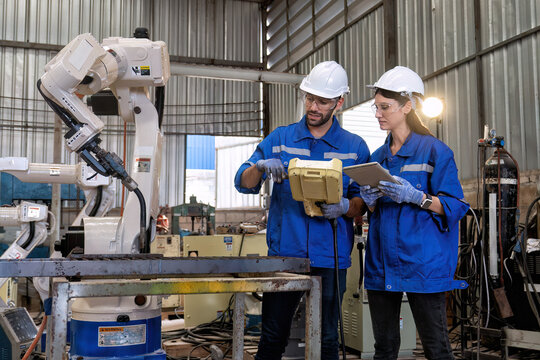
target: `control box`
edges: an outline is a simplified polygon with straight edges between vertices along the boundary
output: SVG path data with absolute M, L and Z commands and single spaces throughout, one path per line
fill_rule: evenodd
M 20 307 L 18 308 L 0 308 L 0 359 L 3 360 L 21 359 L 27 349 L 37 335 L 38 330 L 28 312 L 25 308 Z

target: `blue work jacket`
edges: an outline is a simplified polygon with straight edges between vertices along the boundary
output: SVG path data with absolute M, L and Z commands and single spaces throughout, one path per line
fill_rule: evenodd
M 240 193 L 257 194 L 266 178 L 266 173 L 255 188 L 246 188 L 241 186 L 241 176 L 244 171 L 261 159 L 277 158 L 281 160 L 286 170 L 288 170 L 289 161 L 294 158 L 306 160 L 328 161 L 334 158 L 341 159 L 343 167 L 364 163 L 369 159 L 369 149 L 362 138 L 341 128 L 335 116 L 332 126 L 322 138 L 314 138 L 308 128 L 304 117 L 301 121 L 287 126 L 277 128 L 262 141 L 248 161 L 241 165 L 235 177 L 235 187 Z M 334 268 L 333 234 L 330 221 L 323 217 L 310 217 L 305 214 L 303 203 L 293 199 L 289 181 L 285 179 L 282 183 L 273 183 L 267 230 L 268 255 L 292 257 L 309 258 L 312 267 Z M 353 232 L 352 219 L 343 216 L 338 219 L 338 246 L 339 268 L 347 268 L 351 265 L 350 255 L 353 243 Z M 348 198 L 359 197 L 358 185 L 343 173 L 343 196 Z
M 371 290 L 401 291 L 423 293 L 433 293 L 468 287 L 467 282 L 454 280 L 458 254 L 459 229 L 459 221 L 465 214 L 470 206 L 463 200 L 464 195 L 458 177 L 458 172 L 451 149 L 433 136 L 421 135 L 412 132 L 396 155 L 392 155 L 390 148 L 392 134 L 388 136 L 386 143 L 373 153 L 370 160 L 379 163 L 392 174 L 404 178 L 419 190 L 438 197 L 444 209 L 445 215 L 440 215 L 410 203 L 397 203 L 385 196 L 378 199 L 375 209 L 370 218 L 365 260 L 365 288 Z

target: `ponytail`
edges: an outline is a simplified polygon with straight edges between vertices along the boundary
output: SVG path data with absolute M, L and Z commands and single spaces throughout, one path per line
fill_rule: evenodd
M 406 122 L 410 129 L 414 132 L 421 135 L 429 135 L 434 136 L 432 132 L 429 129 L 422 121 L 414 109 L 410 109 L 412 110 L 407 114 L 406 118 Z

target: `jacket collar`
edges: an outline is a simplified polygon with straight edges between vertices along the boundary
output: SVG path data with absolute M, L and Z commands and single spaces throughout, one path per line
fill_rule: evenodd
M 417 149 L 421 138 L 421 135 L 411 131 L 405 142 L 397 153 L 396 155 L 403 157 L 408 157 L 413 156 Z M 385 158 L 389 158 L 393 156 L 391 151 L 390 146 L 392 139 L 392 134 L 390 133 L 387 138 L 384 145 Z
M 333 115 L 333 120 L 331 128 L 327 132 L 324 136 L 320 139 L 324 141 L 329 145 L 339 150 L 339 146 L 341 135 L 341 128 L 337 118 Z M 297 124 L 294 135 L 293 141 L 296 142 L 300 141 L 304 139 L 315 139 L 308 129 L 306 122 L 305 114 Z

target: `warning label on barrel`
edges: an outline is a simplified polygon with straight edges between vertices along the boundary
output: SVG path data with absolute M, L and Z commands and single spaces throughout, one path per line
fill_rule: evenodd
M 125 346 L 142 344 L 146 343 L 146 327 L 144 323 L 140 325 L 125 326 L 119 327 L 98 327 L 98 346 L 103 347 Z

